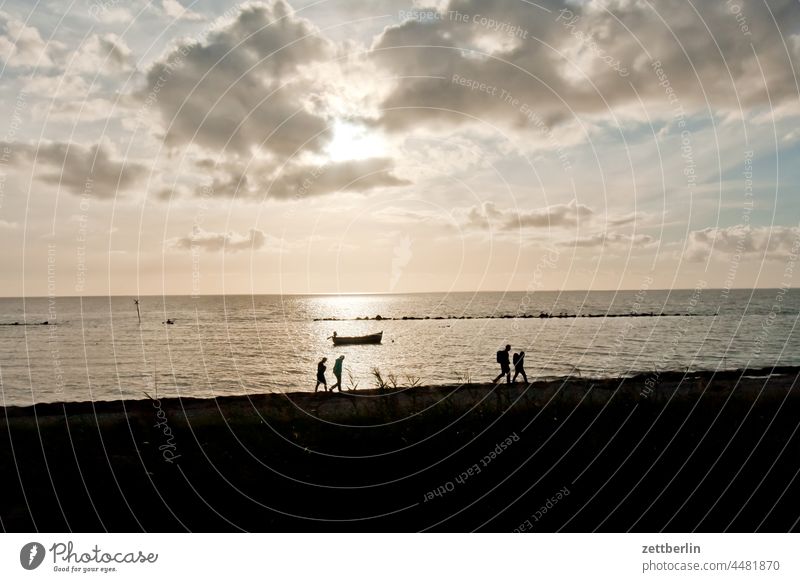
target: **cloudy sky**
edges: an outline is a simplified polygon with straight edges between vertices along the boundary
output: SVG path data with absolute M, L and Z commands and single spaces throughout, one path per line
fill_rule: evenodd
M 234 3 L 221 0 L 77 0 L 5 1 L 0 8 L 0 246 L 0 295 L 60 295 L 234 293 L 304 293 L 638 288 L 650 278 L 662 288 L 792 285 L 794 253 L 800 249 L 800 69 L 800 5 L 797 1 L 581 0 L 307 0 Z

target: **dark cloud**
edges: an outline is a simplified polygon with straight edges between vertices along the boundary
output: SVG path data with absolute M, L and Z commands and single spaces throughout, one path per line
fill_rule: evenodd
M 640 97 L 653 115 L 671 116 L 676 106 L 683 106 L 687 115 L 697 111 L 738 110 L 740 104 L 747 110 L 797 98 L 791 59 L 800 56 L 800 43 L 795 41 L 800 30 L 800 13 L 794 0 L 781 0 L 767 4 L 753 0 L 736 0 L 747 26 L 746 32 L 727 2 L 704 3 L 698 15 L 682 0 L 663 0 L 653 3 L 618 0 L 582 3 L 549 1 L 539 2 L 550 12 L 524 2 L 453 0 L 442 11 L 440 20 L 410 21 L 388 28 L 377 38 L 370 56 L 397 77 L 396 86 L 383 103 L 385 110 L 379 124 L 397 132 L 419 124 L 469 122 L 472 116 L 493 123 L 500 121 L 512 126 L 552 126 L 574 116 L 588 114 L 607 115 L 609 108 L 618 114 L 639 110 Z M 516 36 L 481 19 L 517 27 L 524 32 Z M 454 77 L 483 84 L 473 89 L 453 81 Z M 651 64 L 658 60 L 665 77 L 659 78 Z M 667 88 L 673 90 L 679 101 L 670 103 Z M 467 23 L 452 17 L 455 12 L 467 16 Z M 513 104 L 503 98 L 503 90 L 519 103 Z
M 577 239 L 576 240 L 562 243 L 564 246 L 584 248 L 599 248 L 616 246 L 633 247 L 640 247 L 652 245 L 656 242 L 652 236 L 643 234 L 631 235 L 619 233 L 599 233 L 591 236 Z
M 527 228 L 542 228 L 573 227 L 577 226 L 583 221 L 591 220 L 595 212 L 589 207 L 573 200 L 565 204 L 557 204 L 542 208 L 529 211 L 506 210 L 501 212 L 493 202 L 484 203 L 481 207 L 472 207 L 467 212 L 467 224 L 479 228 L 487 228 L 495 226 L 505 230 L 511 230 Z
M 34 174 L 37 179 L 44 183 L 63 187 L 76 195 L 85 195 L 100 199 L 113 199 L 122 191 L 130 188 L 146 175 L 147 168 L 139 163 L 114 158 L 108 148 L 100 144 L 88 147 L 67 143 L 43 143 L 38 146 L 18 144 L 0 144 L 0 148 L 7 145 L 15 152 L 14 165 L 34 164 Z
M 311 23 L 294 15 L 290 6 L 281 0 L 270 3 L 246 3 L 232 22 L 211 32 L 204 41 L 184 41 L 147 70 L 147 86 L 140 91 L 140 98 L 157 110 L 166 129 L 165 139 L 168 145 L 197 144 L 215 151 L 228 149 L 236 153 L 246 153 L 256 146 L 280 155 L 291 155 L 301 148 L 317 149 L 322 145 L 316 136 L 327 128 L 326 120 L 311 112 L 304 103 L 313 93 L 313 80 L 303 76 L 301 69 L 313 62 L 329 58 L 334 53 L 331 43 L 318 35 Z
M 591 218 L 594 213 L 589 207 L 573 200 L 568 203 L 553 205 L 543 209 L 526 212 L 521 212 L 513 216 L 508 217 L 505 224 L 505 229 L 555 227 L 576 227 L 580 222 Z
M 285 199 L 314 197 L 341 191 L 348 192 L 366 192 L 377 188 L 401 186 L 411 184 L 406 180 L 393 175 L 394 165 L 392 159 L 382 158 L 363 159 L 332 163 L 320 166 L 305 166 L 295 167 L 281 173 L 269 188 L 268 196 L 272 198 Z
M 233 198 L 244 199 L 255 197 L 263 197 L 263 193 L 259 196 L 259 190 L 256 188 L 251 188 L 251 180 L 249 179 L 245 169 L 235 162 L 228 164 L 224 164 L 218 167 L 214 173 L 210 185 L 203 186 L 196 192 L 201 195 L 205 195 L 210 194 L 218 198 Z M 258 173 L 257 168 L 250 168 L 249 171 Z
M 227 198 L 261 201 L 267 198 L 282 200 L 302 199 L 332 194 L 338 192 L 365 192 L 381 188 L 407 185 L 411 182 L 394 175 L 394 162 L 387 158 L 370 158 L 370 159 L 323 163 L 319 165 L 289 165 L 277 170 L 268 164 L 256 163 L 247 165 L 233 159 L 211 164 L 206 160 L 202 160 L 197 164 L 206 173 L 211 175 L 211 182 L 196 189 L 195 195 L 200 197 Z
M 177 198 L 183 198 L 191 195 L 191 190 L 187 187 L 181 184 L 172 184 L 174 185 L 158 188 L 153 191 L 153 195 L 158 201 L 169 202 Z

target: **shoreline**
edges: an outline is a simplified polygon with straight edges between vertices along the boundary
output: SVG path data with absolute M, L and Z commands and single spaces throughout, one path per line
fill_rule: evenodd
M 298 392 L 262 395 L 42 404 L 5 408 L 0 416 L 0 469 L 7 477 L 5 495 L 0 498 L 0 522 L 7 531 L 238 531 L 629 531 L 787 531 L 800 515 L 793 498 L 800 493 L 800 444 L 797 439 L 800 398 L 795 390 L 800 368 L 786 367 L 707 373 L 661 372 L 617 379 L 566 378 L 527 385 L 484 384 L 328 393 Z M 545 501 L 566 488 L 568 492 L 550 512 L 540 513 Z
M 597 384 L 645 382 L 648 378 L 653 379 L 673 381 L 684 379 L 705 379 L 728 380 L 750 376 L 764 377 L 796 374 L 800 373 L 800 366 L 773 366 L 768 367 L 722 370 L 698 370 L 690 371 L 668 370 L 657 372 L 646 372 L 642 371 L 623 376 L 596 377 L 588 376 L 549 376 L 532 379 L 527 385 L 520 381 L 510 385 L 502 383 L 480 382 L 437 384 L 429 384 L 392 388 L 367 388 L 352 390 L 346 389 L 339 392 L 329 392 L 305 390 L 243 394 L 230 394 L 214 396 L 168 396 L 157 398 L 161 401 L 172 402 L 199 403 L 215 401 L 234 403 L 239 400 L 258 400 L 275 397 L 282 399 L 291 398 L 302 400 L 310 396 L 320 398 L 336 396 L 364 397 L 371 396 L 386 396 L 416 391 L 421 393 L 439 391 L 448 393 L 458 390 L 479 390 L 490 391 L 503 388 L 516 390 L 520 388 L 533 390 L 537 388 L 572 382 Z M 111 400 L 73 400 L 38 402 L 34 404 L 0 406 L 0 410 L 6 416 L 15 416 L 33 408 L 46 410 L 49 406 L 60 407 L 99 408 L 116 403 L 128 403 L 132 405 L 155 400 L 152 395 L 148 396 L 143 392 L 141 398 L 122 398 Z

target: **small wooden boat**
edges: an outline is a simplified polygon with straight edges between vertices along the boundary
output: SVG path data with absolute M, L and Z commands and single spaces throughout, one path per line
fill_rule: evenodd
M 373 334 L 361 336 L 339 336 L 334 334 L 331 338 L 334 345 L 366 344 L 381 344 L 383 331 Z

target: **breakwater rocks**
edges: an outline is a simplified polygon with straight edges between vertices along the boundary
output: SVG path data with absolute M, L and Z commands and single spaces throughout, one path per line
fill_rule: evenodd
M 0 470 L 6 477 L 0 503 L 0 518 L 6 531 L 187 531 L 415 531 L 419 530 L 488 531 L 654 531 L 754 531 L 785 531 L 800 515 L 794 500 L 799 493 L 800 444 L 795 436 L 800 400 L 794 389 L 800 368 L 717 372 L 668 372 L 618 379 L 565 378 L 531 384 L 418 387 L 401 390 L 363 390 L 347 393 L 296 393 L 217 397 L 213 399 L 173 398 L 55 404 L 5 408 L 0 416 Z M 540 508 L 565 487 L 571 492 L 545 513 Z
M 628 313 L 575 314 L 571 314 L 564 312 L 556 314 L 541 311 L 538 315 L 528 314 L 512 314 L 469 316 L 418 316 L 384 317 L 380 315 L 349 318 L 328 317 L 314 318 L 314 321 L 385 321 L 448 320 L 475 319 L 563 319 L 586 318 L 613 318 L 636 317 L 696 317 L 702 315 L 694 313 L 676 313 L 654 312 L 640 313 L 636 312 Z M 711 313 L 711 318 L 717 315 Z

